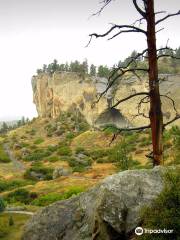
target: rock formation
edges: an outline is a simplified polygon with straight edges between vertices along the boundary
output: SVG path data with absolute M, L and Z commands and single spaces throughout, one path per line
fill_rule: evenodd
M 107 82 L 107 79 L 103 78 L 93 77 L 88 76 L 84 79 L 77 74 L 79 73 L 65 72 L 55 72 L 53 75 L 42 73 L 32 78 L 32 84 L 34 99 L 39 117 L 45 117 L 56 118 L 61 112 L 66 111 L 80 112 L 86 119 L 90 125 L 103 125 L 109 123 L 114 123 L 120 127 L 124 127 L 130 125 L 140 125 L 145 124 L 149 121 L 141 116 L 139 117 L 134 117 L 137 113 L 137 106 L 142 96 L 138 96 L 131 99 L 127 102 L 122 103 L 115 111 L 111 111 L 110 108 L 116 101 L 136 92 L 147 91 L 148 85 L 146 81 L 141 81 L 136 77 L 128 76 L 120 81 L 114 94 L 111 89 L 106 96 L 102 97 L 99 102 L 92 107 L 93 103 L 97 100 L 97 95 L 105 90 Z M 164 75 L 159 77 L 165 79 L 160 83 L 161 94 L 163 95 L 168 93 L 168 96 L 172 97 L 176 103 L 178 111 L 180 112 L 180 75 Z M 175 114 L 173 107 L 172 101 L 166 97 L 162 97 L 163 108 L 164 116 L 166 121 L 172 118 Z M 148 104 L 142 104 L 142 108 L 141 111 L 148 116 Z
M 142 207 L 151 203 L 163 189 L 162 171 L 163 173 L 166 169 L 162 167 L 157 167 L 150 170 L 128 170 L 108 177 L 98 185 L 87 192 L 83 193 L 78 196 L 65 201 L 60 201 L 46 207 L 34 216 L 26 226 L 24 234 L 22 239 L 25 240 L 101 240 L 107 240 L 120 239 L 133 233 L 135 228 L 140 224 L 140 211 Z

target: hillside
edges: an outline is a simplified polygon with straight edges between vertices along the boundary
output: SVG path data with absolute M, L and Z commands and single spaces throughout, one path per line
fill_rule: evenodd
M 151 151 L 151 144 L 149 132 L 122 134 L 110 145 L 113 133 L 110 129 L 103 132 L 92 130 L 83 117 L 78 120 L 79 126 L 77 126 L 73 113 L 65 113 L 56 119 L 38 118 L 19 128 L 9 132 L 5 139 L 1 138 L 0 151 L 0 187 L 1 195 L 8 204 L 8 209 L 21 209 L 32 212 L 59 200 L 66 199 L 85 191 L 104 179 L 105 177 L 120 171 L 128 169 L 139 169 L 146 168 L 148 169 L 152 167 L 151 161 L 144 157 Z M 180 132 L 179 128 L 173 128 L 165 133 L 165 150 L 164 155 L 165 165 L 179 164 L 179 156 L 178 141 Z M 13 214 L 14 221 L 21 221 Z M 19 233 L 13 239 L 19 240 Z M 3 216 L 7 219 L 7 213 Z M 9 232 L 12 234 L 13 229 Z M 23 218 L 25 222 L 27 218 Z M 20 226 L 22 227 L 22 221 Z
M 131 170 L 136 172 L 138 176 L 144 171 L 151 174 L 152 164 L 151 159 L 146 157 L 152 151 L 150 131 L 136 132 L 125 132 L 118 135 L 116 139 L 112 141 L 115 131 L 113 126 L 100 131 L 99 126 L 110 124 L 114 124 L 120 127 L 147 123 L 143 118 L 132 120 L 132 116 L 135 112 L 138 101 L 129 101 L 128 106 L 123 104 L 116 109 L 111 109 L 109 104 L 120 98 L 124 98 L 131 92 L 145 91 L 147 87 L 146 83 L 130 75 L 120 81 L 115 92 L 111 91 L 105 96 L 92 109 L 92 104 L 96 99 L 96 95 L 104 90 L 107 80 L 104 78 L 87 76 L 83 78 L 76 73 L 55 72 L 54 74 L 41 73 L 33 77 L 32 82 L 34 98 L 39 117 L 30 121 L 24 122 L 22 126 L 1 135 L 0 142 L 0 195 L 6 205 L 6 212 L 0 216 L 0 240 L 10 240 L 13 235 L 14 240 L 20 240 L 25 222 L 35 213 L 55 202 L 68 200 L 65 204 L 70 202 L 74 206 L 73 197 L 87 191 L 93 187 L 99 186 L 106 177 L 116 174 L 126 174 L 125 170 Z M 172 127 L 164 132 L 164 164 L 167 168 L 172 165 L 178 165 L 180 159 L 179 142 L 180 130 L 176 121 Z M 180 75 L 165 74 L 159 76 L 164 79 L 161 82 L 161 93 L 172 95 L 176 102 L 176 107 L 179 111 L 179 81 Z M 171 119 L 175 114 L 172 110 L 172 101 L 163 99 L 163 106 L 165 121 Z M 11 216 L 16 227 L 10 227 L 9 223 Z M 155 194 L 152 189 L 151 197 Z M 145 106 L 144 113 L 148 110 Z M 85 194 L 88 199 L 89 193 Z M 131 171 L 127 171 L 131 176 Z

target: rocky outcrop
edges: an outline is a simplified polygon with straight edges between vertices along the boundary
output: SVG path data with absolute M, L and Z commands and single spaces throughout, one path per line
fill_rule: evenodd
M 80 112 L 85 118 L 90 125 L 101 125 L 113 123 L 120 127 L 125 127 L 131 125 L 139 125 L 146 124 L 149 120 L 141 116 L 134 117 L 137 113 L 137 107 L 142 96 L 138 96 L 123 103 L 115 109 L 111 109 L 111 106 L 118 100 L 126 97 L 137 92 L 148 91 L 148 85 L 145 77 L 142 81 L 136 77 L 128 76 L 120 81 L 120 82 L 115 93 L 111 90 L 107 93 L 107 95 L 101 98 L 99 102 L 92 107 L 93 103 L 97 100 L 97 95 L 101 93 L 106 89 L 107 79 L 95 77 L 87 77 L 84 79 L 76 73 L 68 72 L 55 72 L 53 75 L 42 73 L 32 78 L 32 84 L 34 99 L 39 117 L 45 117 L 56 118 L 62 111 L 70 111 L 76 113 Z M 159 76 L 163 79 L 160 84 L 161 94 L 163 95 L 168 93 L 168 96 L 172 97 L 176 103 L 176 108 L 180 113 L 180 75 L 166 75 Z M 162 97 L 162 103 L 165 121 L 167 121 L 175 116 L 175 112 L 173 108 L 173 102 L 169 99 L 165 97 Z M 141 112 L 148 116 L 148 104 L 141 104 Z
M 85 193 L 65 201 L 60 201 L 45 208 L 35 215 L 26 226 L 24 234 L 22 239 L 25 240 L 103 240 L 123 239 L 123 237 L 131 234 L 140 222 L 140 210 L 143 206 L 148 205 L 156 198 L 163 188 L 162 172 L 166 169 L 161 167 L 157 167 L 150 170 L 129 170 L 110 176 L 104 180 L 97 186 Z

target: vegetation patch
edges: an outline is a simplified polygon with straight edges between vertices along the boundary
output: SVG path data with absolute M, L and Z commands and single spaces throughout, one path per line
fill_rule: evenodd
M 9 163 L 11 161 L 8 155 L 5 151 L 2 144 L 0 144 L 0 162 L 3 163 Z
M 152 240 L 156 239 L 161 240 L 178 240 L 179 238 L 180 220 L 180 182 L 179 169 L 175 170 L 172 170 L 169 172 L 165 174 L 165 185 L 164 189 L 156 200 L 154 200 L 150 207 L 147 207 L 142 210 L 142 216 L 143 222 L 142 226 L 143 228 L 152 229 L 173 229 L 173 233 L 169 234 L 142 234 L 144 235 L 138 237 L 138 239 L 147 240 Z
M 36 161 L 44 159 L 46 157 L 50 156 L 52 153 L 53 152 L 47 149 L 35 149 L 33 152 L 24 157 L 24 160 L 31 161 Z
M 79 194 L 80 193 L 85 191 L 85 188 L 77 186 L 73 186 L 75 187 L 72 187 L 68 190 L 62 194 L 55 193 L 51 193 L 41 196 L 33 201 L 32 204 L 38 206 L 46 206 L 54 202 L 61 200 L 69 199 L 71 197 Z
M 35 180 L 52 180 L 53 175 L 53 171 L 54 169 L 46 167 L 45 167 L 40 163 L 37 163 L 33 164 L 31 168 L 27 169 L 24 175 L 25 178 Z
M 23 230 L 24 225 L 30 217 L 30 216 L 23 214 L 15 214 L 11 215 L 8 213 L 2 213 L 4 214 L 0 214 L 0 239 L 5 240 L 14 239 L 12 240 L 17 240 L 21 239 L 21 237 Z M 14 224 L 12 225 L 10 224 L 10 220 L 12 217 Z
M 18 179 L 14 180 L 0 180 L 0 192 L 2 192 L 12 190 L 16 188 L 22 187 L 27 185 L 34 184 L 34 182 L 32 181 L 21 179 Z
M 36 197 L 37 199 L 37 193 L 31 192 L 30 192 L 26 189 L 20 188 L 16 190 L 12 192 L 11 192 L 4 197 L 4 200 L 9 204 L 15 203 L 19 202 L 17 203 L 30 204 Z

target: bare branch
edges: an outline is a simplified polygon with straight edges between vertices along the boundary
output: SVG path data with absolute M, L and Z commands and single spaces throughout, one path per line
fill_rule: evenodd
M 159 95 L 161 96 L 169 99 L 170 100 L 171 100 L 173 107 L 176 113 L 177 116 L 178 112 L 175 105 L 175 101 L 170 97 L 166 95 Z
M 132 33 L 137 32 L 137 33 L 140 31 L 134 30 L 123 30 L 119 32 L 112 36 L 113 37 L 108 38 L 108 40 L 111 40 L 119 35 L 123 33 L 125 33 L 134 32 Z
M 104 0 L 99 3 L 104 3 L 104 4 L 100 9 L 100 10 L 90 16 L 94 16 L 102 14 L 101 13 L 104 9 L 111 1 L 112 0 Z
M 173 16 L 180 15 L 180 9 L 177 13 L 169 14 L 164 17 L 160 19 L 156 22 L 156 25 L 165 20 Z
M 133 68 L 131 69 L 125 69 L 127 70 L 120 69 L 121 73 L 116 76 L 112 81 L 108 83 L 107 88 L 100 94 L 98 99 L 97 99 L 96 103 L 98 103 L 101 97 L 107 93 L 107 92 L 112 86 L 116 81 L 117 79 L 121 77 L 128 72 L 132 72 L 134 75 L 135 71 L 143 71 L 147 72 L 148 70 L 149 69 L 139 68 Z
M 139 6 L 138 7 L 137 0 L 133 0 L 133 3 L 136 9 L 140 14 L 142 16 L 144 16 L 142 17 L 146 19 L 146 12 L 144 12 Z
M 148 95 L 149 97 L 149 93 L 147 92 L 138 92 L 140 93 L 136 93 L 129 96 L 125 98 L 120 100 L 111 107 L 112 108 L 116 107 L 117 106 L 121 103 L 135 97 L 136 96 L 144 95 Z
M 150 125 L 145 125 L 147 126 L 143 126 L 131 128 L 116 128 L 120 131 L 118 132 L 127 131 L 136 131 L 148 129 L 150 128 Z
M 180 119 L 180 114 L 177 114 L 173 119 L 169 121 L 164 124 L 163 125 L 164 128 L 175 121 L 179 119 Z
M 142 33 L 146 35 L 146 31 L 140 28 L 130 25 L 118 25 L 114 24 L 108 31 L 103 34 L 101 34 L 93 33 L 89 35 L 91 39 L 93 37 L 98 38 L 100 37 L 101 38 L 106 36 L 110 34 L 113 30 L 118 29 L 124 29 L 117 34 L 118 36 L 121 33 L 129 31 L 132 32 L 138 32 Z M 115 36 L 111 38 L 113 38 L 116 36 L 114 35 Z

